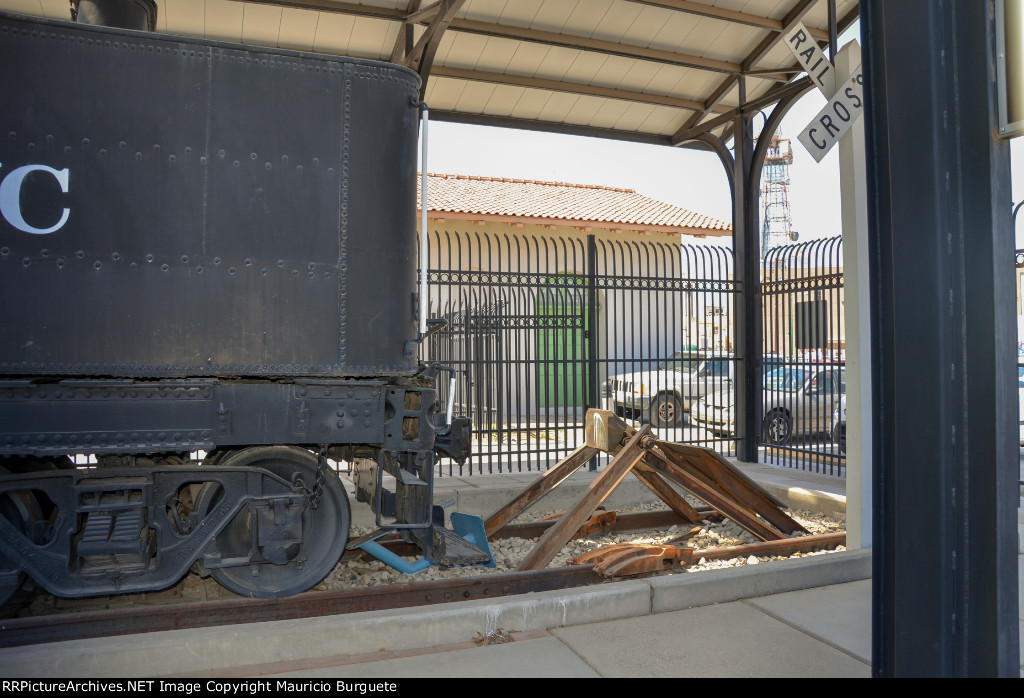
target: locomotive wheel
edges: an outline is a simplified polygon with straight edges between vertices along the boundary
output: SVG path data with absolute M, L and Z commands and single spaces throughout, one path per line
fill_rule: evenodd
M 203 466 L 212 465 L 219 465 L 223 463 L 223 461 L 241 452 L 243 449 L 218 448 L 212 451 L 208 452 L 202 462 Z
M 339 480 L 329 471 L 325 479 L 322 495 L 316 510 L 307 505 L 302 517 L 302 542 L 296 557 L 286 564 L 259 563 L 234 567 L 211 568 L 210 572 L 215 580 L 231 591 L 241 596 L 260 598 L 280 598 L 306 591 L 322 580 L 338 564 L 348 539 L 350 514 L 347 496 Z M 288 446 L 270 446 L 245 449 L 226 458 L 218 464 L 231 467 L 246 466 L 262 468 L 295 485 L 299 477 L 308 489 L 315 485 L 318 458 L 305 449 Z M 215 540 L 222 558 L 248 557 L 253 549 L 251 517 L 247 506 L 238 513 Z M 219 499 L 219 485 L 205 485 L 196 499 L 196 510 L 205 516 Z M 279 491 L 266 493 L 292 493 L 299 488 L 282 486 Z
M 44 519 L 36 498 L 29 493 L 17 492 L 12 492 L 0 495 L 0 514 L 31 538 L 35 523 Z M 18 571 L 16 579 L 9 583 L 0 583 L 0 608 L 8 603 L 19 591 L 25 583 L 27 575 L 22 571 Z M 14 571 L 19 569 L 17 564 L 0 552 L 0 570 L 5 573 Z M 7 468 L 0 466 L 0 475 L 11 473 Z

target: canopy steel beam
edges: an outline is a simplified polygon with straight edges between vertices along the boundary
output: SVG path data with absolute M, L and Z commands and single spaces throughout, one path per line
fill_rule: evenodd
M 410 51 L 404 57 L 403 64 L 417 71 L 421 77 L 420 95 L 421 99 L 425 96 L 432 66 L 439 45 L 442 38 L 455 16 L 467 0 L 440 0 L 435 12 L 430 13 L 429 25 Z
M 1016 344 L 1013 234 L 1010 224 L 1009 143 L 997 139 L 995 28 L 986 3 L 967 0 L 885 2 L 862 0 L 869 238 L 871 256 L 873 436 L 873 674 L 877 676 L 1019 677 L 1017 554 L 1018 458 L 1014 369 Z
M 744 73 L 747 62 L 740 64 L 643 46 L 503 24 L 455 17 L 440 5 L 455 1 L 461 4 L 464 0 L 442 0 L 422 8 L 420 3 L 412 3 L 404 10 L 325 0 L 246 0 L 247 2 L 380 19 L 403 23 L 403 28 L 391 54 L 392 60 L 408 65 L 418 63 L 423 49 L 416 47 L 409 49 L 405 47 L 406 35 L 411 34 L 413 25 L 427 24 L 425 49 L 433 39 L 431 27 L 444 25 L 445 30 L 565 48 L 726 74 L 734 76 Z M 768 40 L 777 39 L 786 28 L 780 21 L 689 3 L 682 5 L 707 8 L 705 12 L 670 7 L 668 3 L 657 3 L 662 7 L 692 14 L 699 14 L 730 22 L 763 26 L 771 31 Z M 751 73 L 762 79 L 786 82 L 798 71 L 794 69 L 764 70 L 750 66 Z M 816 30 L 810 32 L 821 41 L 827 41 L 827 33 Z M 801 0 L 812 4 L 819 0 Z
M 555 80 L 475 70 L 435 66 L 432 72 L 433 77 L 444 77 L 475 82 L 515 86 L 531 89 L 584 95 L 684 109 L 694 110 L 703 108 L 702 102 L 654 92 L 640 92 L 560 80 Z
M 742 65 L 750 68 L 770 52 L 781 40 L 783 35 L 797 25 L 818 0 L 801 0 L 786 16 L 782 22 L 782 27 L 778 33 L 772 33 L 765 37 L 745 58 Z M 679 143 L 687 139 L 686 134 L 695 129 L 698 125 L 725 96 L 737 86 L 737 80 L 733 78 L 727 78 L 720 83 L 706 103 L 704 112 L 695 114 L 682 125 L 674 137 L 674 143 Z
M 786 20 L 778 20 L 766 17 L 685 0 L 627 0 L 632 3 L 677 11 L 683 13 L 697 15 L 727 22 L 780 32 L 784 30 Z M 809 28 L 808 32 L 815 38 L 821 40 L 828 40 L 828 33 L 821 30 Z
M 710 114 L 726 112 L 722 101 L 735 90 L 741 76 L 782 83 L 783 89 L 801 70 L 797 64 L 780 68 L 762 68 L 756 65 L 776 47 L 783 35 L 806 15 L 820 0 L 801 0 L 780 20 L 683 0 L 628 0 L 633 3 L 767 30 L 764 39 L 739 63 L 725 61 L 644 46 L 499 23 L 456 17 L 466 0 L 439 0 L 425 5 L 424 0 L 409 0 L 404 9 L 381 7 L 329 0 L 246 0 L 254 3 L 296 8 L 318 12 L 344 14 L 402 23 L 388 58 L 418 71 L 422 78 L 421 96 L 425 96 L 435 54 L 445 32 L 449 31 L 538 44 L 718 73 L 726 76 L 706 99 L 687 99 L 669 95 L 631 99 L 628 91 L 620 91 L 618 98 L 693 111 L 668 142 L 678 146 L 722 124 L 717 120 L 713 128 L 701 123 Z M 808 29 L 818 42 L 828 44 L 835 32 Z M 860 15 L 855 8 L 837 24 L 841 32 Z M 762 97 L 758 106 L 740 101 L 739 110 L 761 109 L 766 100 Z M 566 92 L 577 93 L 595 86 L 576 87 L 569 81 Z M 496 82 L 485 72 L 480 72 L 483 82 Z M 515 84 L 520 78 L 509 76 L 508 83 Z M 767 102 L 780 98 L 773 91 Z M 753 92 L 760 92 L 759 87 L 747 86 Z M 416 25 L 425 27 L 417 36 Z M 726 128 L 722 136 L 730 134 L 732 129 Z M 561 81 L 549 81 L 553 86 Z
M 412 50 L 415 44 L 415 24 L 410 17 L 416 16 L 423 0 L 408 0 L 407 11 L 409 13 L 402 26 L 396 39 L 391 53 L 389 59 L 393 63 L 401 63 L 404 59 Z

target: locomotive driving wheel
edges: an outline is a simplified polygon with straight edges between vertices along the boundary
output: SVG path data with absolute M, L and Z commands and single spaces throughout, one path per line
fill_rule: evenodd
M 226 467 L 249 466 L 266 470 L 286 481 L 290 487 L 265 478 L 264 495 L 286 495 L 307 492 L 307 499 L 301 518 L 301 540 L 296 549 L 288 551 L 289 560 L 281 564 L 261 560 L 247 564 L 212 568 L 210 573 L 218 583 L 238 595 L 259 598 L 279 598 L 306 591 L 322 580 L 338 563 L 348 539 L 350 514 L 347 496 L 339 480 L 329 471 L 324 479 L 322 493 L 315 508 L 311 504 L 309 494 L 317 481 L 318 457 L 305 449 L 289 446 L 269 446 L 244 449 L 231 454 L 217 464 Z M 223 560 L 260 557 L 253 539 L 254 525 L 250 506 L 245 506 L 214 540 Z M 196 498 L 195 510 L 204 516 L 210 512 L 220 498 L 220 486 L 208 484 L 204 486 Z

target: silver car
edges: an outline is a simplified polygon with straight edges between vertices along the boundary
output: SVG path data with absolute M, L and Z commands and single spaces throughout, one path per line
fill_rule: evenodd
M 806 366 L 785 366 L 766 373 L 764 378 L 762 440 L 773 445 L 786 444 L 795 435 L 830 434 L 831 419 L 841 397 L 845 392 L 845 369 L 840 365 Z M 696 402 L 691 410 L 691 422 L 719 436 L 732 436 L 735 432 L 735 414 L 732 391 L 721 391 Z
M 682 427 L 684 417 L 698 398 L 707 393 L 726 389 L 732 384 L 735 361 L 731 355 L 708 355 L 698 352 L 678 352 L 655 368 L 613 376 L 605 383 L 604 394 L 609 403 L 609 409 L 622 418 L 649 422 L 655 427 Z
M 833 443 L 837 445 L 842 453 L 846 454 L 846 397 L 844 394 L 840 399 L 833 414 L 830 432 Z
M 1024 365 L 1018 365 L 1018 394 L 1019 414 L 1020 420 L 1019 427 L 1020 447 L 1024 447 Z

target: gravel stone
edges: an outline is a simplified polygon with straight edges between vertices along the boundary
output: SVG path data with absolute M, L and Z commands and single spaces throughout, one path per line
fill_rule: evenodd
M 533 548 L 536 541 L 517 538 L 498 539 L 491 543 L 491 550 L 496 562 L 496 568 L 488 568 L 481 565 L 448 568 L 432 566 L 415 575 L 407 575 L 388 567 L 371 582 L 378 584 L 405 584 L 419 581 L 478 576 L 514 571 Z M 625 543 L 644 543 L 665 544 L 690 530 L 688 526 L 674 525 L 663 531 L 642 531 L 608 534 L 598 534 L 571 541 L 559 552 L 547 567 L 551 568 L 567 566 L 569 559 L 604 546 Z M 757 538 L 729 520 L 719 522 L 705 521 L 698 534 L 676 544 L 696 550 L 740 545 L 759 542 Z M 378 561 L 350 561 L 340 563 L 317 589 L 336 590 L 358 587 L 362 583 L 350 573 L 352 569 L 360 569 L 368 565 L 384 565 Z M 845 520 L 806 511 L 790 511 L 789 514 L 813 535 L 845 531 Z M 678 572 L 692 573 L 705 570 L 756 564 L 784 559 L 783 555 L 757 556 L 750 555 L 732 559 L 718 560 L 707 560 L 703 558 Z M 656 502 L 618 510 L 621 513 L 666 510 L 664 506 Z M 516 519 L 514 523 L 525 523 L 549 516 L 552 512 L 526 512 Z M 352 536 L 362 535 L 371 531 L 353 528 Z M 409 556 L 402 559 L 413 563 L 418 557 Z M 790 557 L 801 557 L 809 554 L 799 553 Z M 803 537 L 802 532 L 790 537 Z M 833 551 L 823 551 L 815 554 L 826 554 Z M 841 546 L 835 550 L 846 550 Z
M 341 562 L 314 590 L 323 591 L 383 586 L 462 577 L 470 577 L 514 571 L 533 548 L 536 541 L 517 538 L 495 540 L 490 545 L 497 566 L 492 569 L 479 565 L 461 567 L 432 566 L 414 575 L 404 574 L 369 556 Z M 674 525 L 665 530 L 592 535 L 571 541 L 557 554 L 548 567 L 565 567 L 571 558 L 604 546 L 622 543 L 674 544 L 698 550 L 759 542 L 754 536 L 728 520 L 716 522 L 706 520 L 697 534 L 682 541 L 674 540 L 692 529 L 687 524 Z M 20 617 L 79 611 L 236 597 L 209 578 L 203 579 L 191 572 L 176 587 L 160 592 L 87 599 L 60 599 L 41 593 L 17 613 Z M 731 559 L 708 560 L 701 558 L 687 567 L 677 569 L 672 573 L 697 573 L 706 570 L 765 563 L 785 558 L 778 556 L 750 556 Z M 812 534 L 845 532 L 845 520 L 806 511 L 789 511 L 790 515 Z M 666 510 L 659 502 L 617 510 L 621 513 L 645 511 Z M 516 523 L 524 523 L 548 516 L 554 512 L 526 512 L 516 519 Z M 372 532 L 369 528 L 353 527 L 349 536 L 355 537 Z M 797 553 L 789 557 L 829 554 L 832 550 L 812 553 Z M 408 556 L 403 559 L 414 563 L 419 557 Z M 790 537 L 804 536 L 801 532 Z

